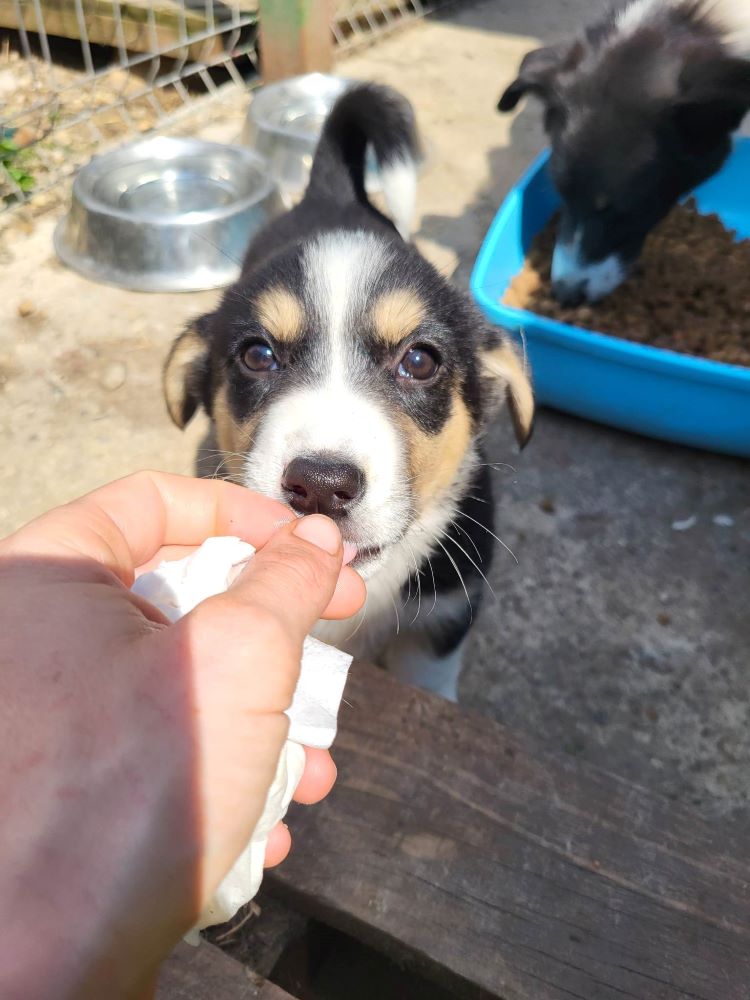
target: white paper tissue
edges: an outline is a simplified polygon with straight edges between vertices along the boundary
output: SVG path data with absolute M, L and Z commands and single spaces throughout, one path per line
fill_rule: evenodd
M 198 944 L 200 929 L 227 921 L 258 892 L 262 878 L 265 849 L 270 831 L 285 815 L 304 768 L 305 758 L 303 745 L 326 749 L 330 747 L 336 734 L 338 711 L 352 657 L 309 637 L 304 642 L 300 676 L 290 708 L 286 712 L 290 720 L 289 735 L 279 759 L 276 776 L 269 792 L 263 812 L 247 847 L 226 877 L 186 940 Z M 193 555 L 178 561 L 163 563 L 154 571 L 140 576 L 131 589 L 160 609 L 170 621 L 176 621 L 205 599 L 224 592 L 255 551 L 252 545 L 234 537 L 209 538 Z

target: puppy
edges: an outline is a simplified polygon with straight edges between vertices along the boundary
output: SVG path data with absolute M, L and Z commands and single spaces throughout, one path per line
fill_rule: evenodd
M 640 253 L 647 234 L 687 192 L 719 170 L 731 150 L 731 136 L 750 106 L 750 8 L 746 0 L 633 0 L 572 40 L 526 54 L 517 77 L 500 97 L 499 110 L 510 111 L 527 92 L 537 96 L 543 104 L 545 128 L 551 143 L 550 173 L 563 201 L 560 229 L 552 264 L 553 293 L 564 304 L 594 301 L 610 293 L 624 280 Z
M 363 85 L 348 90 L 334 106 L 322 134 L 303 201 L 253 239 L 238 279 L 215 311 L 198 319 L 174 343 L 165 368 L 164 385 L 169 413 L 181 428 L 201 405 L 212 418 L 217 441 L 233 480 L 287 504 L 298 515 L 320 512 L 336 519 L 346 544 L 345 556 L 367 581 L 367 605 L 358 618 L 341 623 L 320 623 L 316 636 L 353 654 L 380 662 L 405 678 L 455 697 L 461 646 L 480 602 L 494 539 L 488 467 L 482 461 L 480 438 L 491 414 L 506 399 L 519 445 L 529 438 L 534 408 L 531 386 L 523 364 L 502 332 L 487 325 L 467 298 L 452 288 L 406 239 L 414 205 L 418 149 L 411 105 L 385 86 Z M 364 188 L 366 147 L 373 147 L 391 220 L 370 204 Z

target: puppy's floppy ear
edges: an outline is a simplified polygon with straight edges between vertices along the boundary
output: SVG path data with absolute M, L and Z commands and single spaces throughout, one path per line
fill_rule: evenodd
M 209 376 L 209 343 L 207 327 L 207 317 L 201 317 L 189 325 L 173 344 L 163 369 L 163 388 L 168 411 L 173 421 L 182 430 L 193 416 L 201 403 L 208 407 Z
M 555 79 L 559 73 L 574 69 L 580 63 L 584 53 L 583 43 L 578 40 L 540 48 L 527 53 L 522 60 L 517 77 L 506 89 L 500 98 L 497 107 L 500 112 L 507 112 L 514 109 L 522 97 L 531 92 L 545 101 L 550 99 L 553 92 Z
M 712 146 L 737 128 L 750 107 L 750 61 L 738 58 L 714 57 L 693 60 L 688 58 L 680 76 L 678 98 L 672 109 L 673 119 L 681 133 L 693 148 L 699 149 Z
M 521 449 L 527 444 L 532 434 L 535 409 L 533 391 L 526 364 L 517 351 L 507 339 L 495 339 L 485 350 L 482 356 L 483 375 L 497 388 L 503 388 L 518 445 Z

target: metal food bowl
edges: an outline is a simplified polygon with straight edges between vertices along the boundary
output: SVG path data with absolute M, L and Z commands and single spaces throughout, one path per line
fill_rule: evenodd
M 241 261 L 251 237 L 283 208 L 265 162 L 250 149 L 195 140 L 159 137 L 127 145 L 95 159 L 79 171 L 74 182 L 70 213 L 59 223 L 54 236 L 55 251 L 63 262 L 86 277 L 140 291 L 196 291 L 226 286 L 238 277 Z
M 314 155 L 324 123 L 336 100 L 358 81 L 326 74 L 312 73 L 265 85 L 257 90 L 248 110 L 242 140 L 267 160 L 287 208 L 299 199 L 307 185 Z M 366 188 L 371 194 L 380 191 L 379 175 L 373 151 L 368 147 L 367 158 Z

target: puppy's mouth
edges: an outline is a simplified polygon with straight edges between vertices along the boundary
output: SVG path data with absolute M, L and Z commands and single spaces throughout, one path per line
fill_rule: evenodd
M 382 546 L 361 546 L 348 541 L 344 541 L 344 546 L 343 565 L 350 565 L 354 568 L 357 569 L 371 562 L 379 557 L 383 551 Z
M 386 549 L 390 547 L 390 543 L 368 545 L 348 540 L 344 535 L 343 540 L 343 565 L 350 565 L 357 570 L 373 571 L 377 566 Z M 298 512 L 292 511 L 297 518 L 305 516 Z

